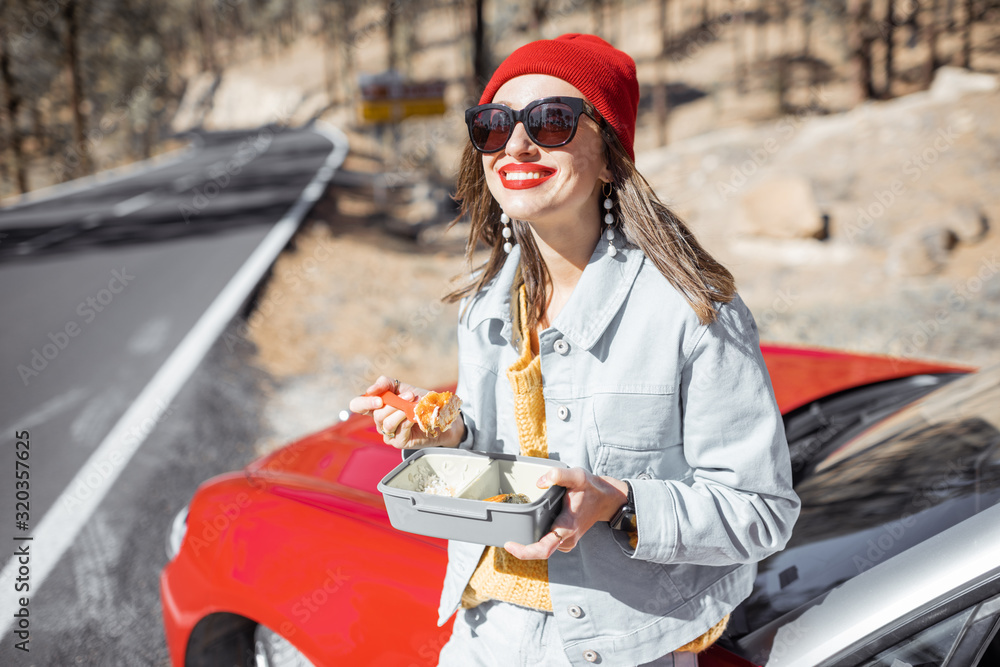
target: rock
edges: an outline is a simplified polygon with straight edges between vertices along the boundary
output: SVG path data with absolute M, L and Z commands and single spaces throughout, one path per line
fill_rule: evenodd
M 772 178 L 759 184 L 742 198 L 741 231 L 747 234 L 787 239 L 824 238 L 825 228 L 823 217 L 818 207 L 809 181 L 800 177 L 786 176 Z
M 964 95 L 970 93 L 996 91 L 1000 86 L 1000 81 L 996 76 L 984 73 L 972 72 L 961 67 L 944 66 L 937 70 L 930 89 L 931 98 L 938 102 L 956 101 Z
M 264 83 L 248 73 L 228 73 L 222 80 L 213 97 L 211 110 L 205 119 L 204 126 L 208 129 L 224 129 L 255 128 L 272 123 L 282 126 L 290 125 L 303 99 L 303 92 L 293 85 L 285 86 Z
M 953 210 L 948 216 L 945 222 L 946 227 L 963 243 L 976 243 L 982 240 L 988 231 L 989 226 L 988 221 L 984 213 L 975 207 L 969 206 L 962 206 Z
M 953 231 L 943 227 L 938 227 L 927 230 L 920 230 L 905 234 L 891 244 L 886 261 L 887 274 L 897 276 L 918 276 L 936 273 L 944 266 L 950 252 L 958 240 Z

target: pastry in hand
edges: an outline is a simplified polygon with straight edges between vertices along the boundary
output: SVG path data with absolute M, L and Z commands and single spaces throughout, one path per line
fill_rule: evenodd
M 450 392 L 429 392 L 417 401 L 408 401 L 401 398 L 392 391 L 382 393 L 381 397 L 384 403 L 401 410 L 406 414 L 407 418 L 416 423 L 428 436 L 433 437 L 449 429 L 460 414 L 461 399 Z

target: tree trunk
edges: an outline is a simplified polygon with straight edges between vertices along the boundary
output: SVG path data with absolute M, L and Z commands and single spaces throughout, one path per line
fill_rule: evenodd
M 747 91 L 746 81 L 747 77 L 747 69 L 744 48 L 744 39 L 746 30 L 745 11 L 738 0 L 731 0 L 732 10 L 735 14 L 736 19 L 733 34 L 734 63 L 735 75 L 735 79 L 737 83 L 737 93 L 742 94 Z
M 661 54 L 666 55 L 671 39 L 671 24 L 669 14 L 670 0 L 659 0 L 659 8 L 658 6 L 659 15 L 658 19 L 661 32 Z
M 145 130 L 142 134 L 142 139 L 141 154 L 143 159 L 147 159 L 151 157 L 153 148 L 155 144 L 158 131 L 158 124 L 155 116 L 150 115 L 147 121 Z
M 548 10 L 549 0 L 532 0 L 531 5 L 531 10 L 529 32 L 532 40 L 537 40 L 542 38 L 542 27 L 548 15 Z
M 892 84 L 894 77 L 894 50 L 895 28 L 896 24 L 894 15 L 895 7 L 895 0 L 886 0 L 886 10 L 884 24 L 885 29 L 883 34 L 885 46 L 884 73 L 884 85 L 881 97 L 889 100 L 892 96 Z
M 11 72 L 8 41 L 8 33 L 0 30 L 0 79 L 6 92 L 5 107 L 6 113 L 9 123 L 9 142 L 12 155 L 11 164 L 12 165 L 19 194 L 27 192 L 27 186 L 25 162 L 22 150 L 22 143 L 17 121 L 21 100 L 14 84 L 13 76 Z
M 767 0 L 758 0 L 755 16 L 755 58 L 756 62 L 761 62 L 766 59 L 767 43 L 767 22 L 764 18 L 766 10 Z
M 85 138 L 85 120 L 82 108 L 84 98 L 81 69 L 79 59 L 80 6 L 77 0 L 67 0 L 64 9 L 64 16 L 66 23 L 66 35 L 65 42 L 67 65 L 70 81 L 70 102 L 73 121 L 73 148 L 79 158 L 79 162 L 75 165 L 69 165 L 68 173 L 74 175 L 80 175 L 92 173 L 93 169 L 88 147 Z
M 776 21 L 778 28 L 778 44 L 777 53 L 782 54 L 787 53 L 787 37 L 788 29 L 786 24 L 789 12 L 786 0 L 775 0 L 776 13 Z
M 790 65 L 788 57 L 784 56 L 777 59 L 777 65 L 775 77 L 776 79 L 775 89 L 776 95 L 777 113 L 784 116 L 789 110 L 789 105 L 787 99 L 789 84 L 789 69 Z
M 386 18 L 386 34 L 388 58 L 387 61 L 387 69 L 393 71 L 398 70 L 397 47 L 396 49 L 397 35 L 396 16 L 393 7 L 398 0 L 390 0 L 385 4 Z
M 42 155 L 47 155 L 50 147 L 50 139 L 46 130 L 45 120 L 39 105 L 35 104 L 30 107 L 30 112 L 32 123 L 32 130 L 31 134 L 37 141 L 37 145 L 38 149 L 37 154 Z
M 337 3 L 340 12 L 339 31 L 339 40 L 341 44 L 341 81 L 344 104 L 350 104 L 354 93 L 354 46 L 351 29 L 353 23 L 356 6 L 352 0 Z
M 925 63 L 924 74 L 924 80 L 927 87 L 931 86 L 936 70 L 940 65 L 938 50 L 940 0 L 931 0 L 929 10 L 925 15 L 927 35 L 928 51 L 928 57 Z
M 813 19 L 812 5 L 808 1 L 803 3 L 802 12 L 802 25 L 803 33 L 802 56 L 809 57 L 811 50 L 811 30 Z
M 324 79 L 324 85 L 329 104 L 334 104 L 336 96 L 336 80 L 334 58 L 336 38 L 335 29 L 335 19 L 333 15 L 333 3 L 325 3 L 320 6 L 321 33 L 323 44 L 323 52 L 322 56 Z
M 475 85 L 470 93 L 473 97 L 478 98 L 488 82 L 491 74 L 489 64 L 489 58 L 485 41 L 485 24 L 483 14 L 484 0 L 473 0 L 474 4 L 473 48 L 474 76 Z
M 219 69 L 215 54 L 215 46 L 213 18 L 211 9 L 206 8 L 206 1 L 209 2 L 212 0 L 196 0 L 197 4 L 197 19 L 196 23 L 198 28 L 201 48 L 201 66 L 202 70 L 214 73 L 218 73 Z
M 968 69 L 972 68 L 971 61 L 972 39 L 971 39 L 974 16 L 974 0 L 965 0 L 964 6 L 965 20 L 962 31 L 962 37 L 961 66 Z
M 871 0 L 848 0 L 848 11 L 851 23 L 851 30 L 850 35 L 852 59 L 856 83 L 857 101 L 862 102 L 875 97 L 872 76 L 872 52 L 871 13 L 872 5 Z

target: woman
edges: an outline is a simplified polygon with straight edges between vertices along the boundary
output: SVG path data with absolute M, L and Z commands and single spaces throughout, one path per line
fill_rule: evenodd
M 522 46 L 499 66 L 477 106 L 467 112 L 471 143 L 464 152 L 457 195 L 472 223 L 467 255 L 484 242 L 493 252 L 468 285 L 449 296 L 460 300 L 458 394 L 464 401 L 461 422 L 437 438 L 428 438 L 375 395 L 391 388 L 412 399 L 424 391 L 383 377 L 350 404 L 353 411 L 371 413 L 387 444 L 401 448 L 447 446 L 558 458 L 572 467 L 549 471 L 537 484 L 567 487 L 563 509 L 547 535 L 531 545 L 509 543 L 502 549 L 452 541 L 439 614 L 442 625 L 460 607 L 451 639 L 441 652 L 441 665 L 641 665 L 696 665 L 696 655 L 722 633 L 730 611 L 751 592 L 756 561 L 784 547 L 798 513 L 781 418 L 760 352 L 753 318 L 735 291 L 733 277 L 700 246 L 681 220 L 661 204 L 634 166 L 633 142 L 639 93 L 633 59 L 595 36 L 571 34 Z

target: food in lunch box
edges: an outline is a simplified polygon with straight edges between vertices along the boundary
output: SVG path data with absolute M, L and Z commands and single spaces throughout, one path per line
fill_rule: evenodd
M 417 477 L 415 488 L 416 491 L 430 494 L 453 497 L 455 494 L 455 488 L 447 483 L 440 477 L 436 474 L 428 471 L 416 473 Z
M 381 395 L 384 403 L 401 410 L 429 436 L 433 437 L 449 429 L 460 414 L 461 399 L 450 392 L 429 392 L 417 401 L 407 401 L 389 390 Z
M 495 502 L 513 504 L 528 504 L 532 501 L 525 494 L 517 493 L 509 493 L 505 494 L 500 494 L 484 499 L 487 502 Z

